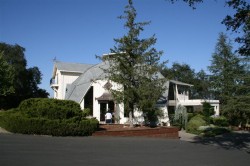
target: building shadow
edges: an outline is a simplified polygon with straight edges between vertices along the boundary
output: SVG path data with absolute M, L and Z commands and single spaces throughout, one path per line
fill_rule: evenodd
M 232 149 L 236 149 L 240 150 L 245 151 L 249 154 L 250 154 L 250 132 L 241 131 L 239 132 L 234 132 L 228 133 L 214 137 L 195 137 L 192 142 L 193 143 L 197 144 L 210 145 L 218 146 L 219 147 L 228 150 Z

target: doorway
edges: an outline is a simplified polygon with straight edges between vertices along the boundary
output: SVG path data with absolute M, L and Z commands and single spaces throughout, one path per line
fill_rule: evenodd
M 105 121 L 105 115 L 107 110 L 105 109 L 107 109 L 106 104 L 108 103 L 100 103 L 100 121 Z
M 105 115 L 107 111 L 111 111 L 110 112 L 113 116 L 115 111 L 114 106 L 114 102 L 112 101 L 103 101 L 101 102 L 100 103 L 100 121 L 105 121 Z M 114 121 L 114 118 L 113 119 Z

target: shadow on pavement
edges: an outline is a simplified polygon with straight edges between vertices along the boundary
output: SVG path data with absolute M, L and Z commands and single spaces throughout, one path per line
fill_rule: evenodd
M 213 137 L 195 137 L 192 142 L 193 143 L 197 144 L 210 145 L 214 145 L 227 150 L 232 149 L 236 149 L 246 151 L 249 155 L 250 153 L 250 133 L 248 132 L 234 132 L 230 133 L 227 133 L 219 136 Z

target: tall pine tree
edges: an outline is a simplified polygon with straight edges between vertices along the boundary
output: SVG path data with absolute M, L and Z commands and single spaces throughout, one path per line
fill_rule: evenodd
M 225 34 L 221 33 L 219 36 L 218 42 L 216 46 L 215 52 L 212 56 L 212 63 L 209 69 L 212 74 L 211 78 L 210 76 L 212 88 L 220 101 L 222 108 L 222 113 L 227 116 L 232 124 L 236 125 L 243 121 L 246 121 L 247 115 L 249 115 L 249 110 L 250 106 L 247 101 L 249 101 L 249 86 L 246 85 L 249 83 L 249 73 L 241 62 L 240 58 L 232 52 L 232 48 L 231 44 L 227 41 L 227 37 Z
M 133 5 L 132 0 L 128 0 L 128 4 L 125 8 L 124 15 L 118 18 L 126 20 L 124 27 L 129 31 L 122 38 L 114 39 L 116 43 L 109 56 L 104 56 L 103 59 L 110 62 L 110 68 L 104 71 L 108 74 L 108 79 L 111 80 L 121 86 L 121 88 L 116 90 L 111 90 L 113 96 L 117 103 L 124 103 L 125 114 L 129 114 L 130 125 L 132 128 L 133 120 L 133 116 L 134 110 L 142 111 L 150 115 L 155 111 L 155 105 L 157 101 L 160 97 L 163 92 L 164 88 L 165 79 L 159 75 L 158 71 L 158 67 L 161 66 L 160 59 L 162 52 L 158 52 L 155 48 L 151 47 L 157 42 L 155 36 L 145 39 L 139 39 L 140 33 L 144 30 L 144 26 L 149 24 L 149 22 L 136 22 L 135 20 L 137 15 L 136 10 Z

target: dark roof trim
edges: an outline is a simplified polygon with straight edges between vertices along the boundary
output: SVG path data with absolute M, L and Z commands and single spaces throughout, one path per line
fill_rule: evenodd
M 188 84 L 183 82 L 173 80 L 169 80 L 170 82 L 175 84 L 178 85 L 188 86 L 192 87 L 193 85 L 192 84 Z

